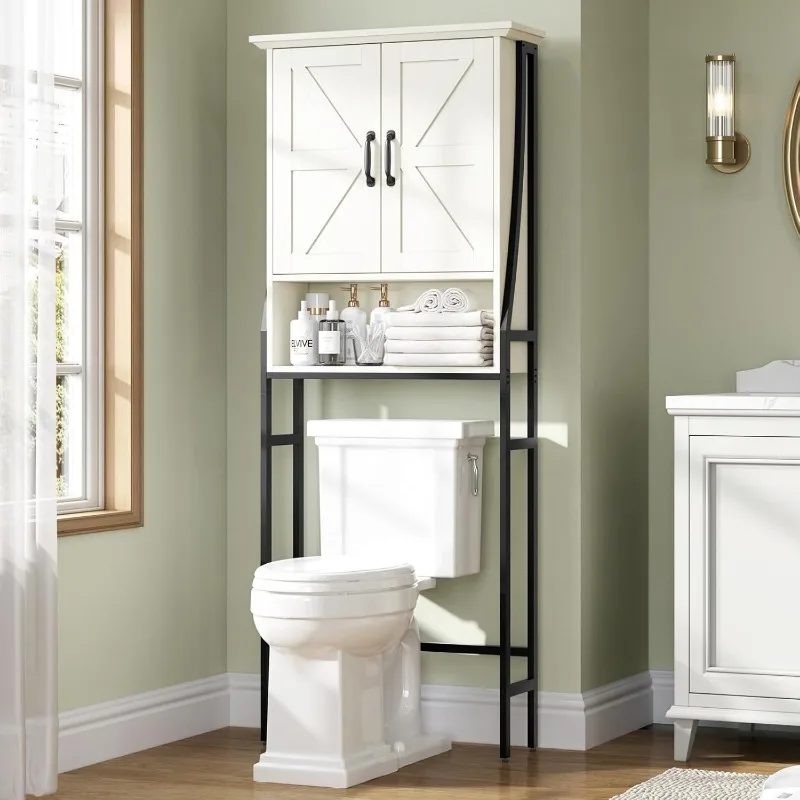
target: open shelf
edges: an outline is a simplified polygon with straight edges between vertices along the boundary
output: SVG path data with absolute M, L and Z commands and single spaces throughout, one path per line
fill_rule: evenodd
M 369 378 L 376 379 L 460 379 L 497 380 L 500 374 L 499 367 L 416 367 L 370 366 L 311 367 L 297 366 L 273 366 L 267 370 L 267 377 L 271 379 L 365 379 Z

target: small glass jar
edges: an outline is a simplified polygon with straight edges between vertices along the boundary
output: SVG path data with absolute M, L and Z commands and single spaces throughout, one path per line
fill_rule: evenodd
M 385 344 L 385 323 L 377 322 L 358 329 L 353 330 L 355 344 L 356 364 L 366 366 L 377 366 L 383 364 Z

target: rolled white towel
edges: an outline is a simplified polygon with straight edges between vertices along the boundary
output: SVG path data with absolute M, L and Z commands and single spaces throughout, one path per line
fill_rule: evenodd
M 494 333 L 492 328 L 475 326 L 461 327 L 419 327 L 389 326 L 386 330 L 386 340 L 416 340 L 420 341 L 459 340 L 477 341 L 494 339 Z
M 483 310 L 475 310 L 466 312 L 434 313 L 422 313 L 416 314 L 398 311 L 388 313 L 386 317 L 387 327 L 397 326 L 434 327 L 438 328 L 447 327 L 486 326 L 491 328 L 494 324 L 494 312 Z
M 471 293 L 458 288 L 447 288 L 442 292 L 441 301 L 441 311 L 449 313 L 461 313 L 473 310 L 476 310 L 477 306 Z
M 397 311 L 402 313 L 415 312 L 437 312 L 442 310 L 442 294 L 439 290 L 433 289 L 429 289 L 421 294 L 413 304 L 400 307 Z
M 392 353 L 418 354 L 423 353 L 476 353 L 491 354 L 493 350 L 493 341 L 479 340 L 416 340 L 390 339 L 385 342 L 385 352 Z
M 487 367 L 492 366 L 491 356 L 486 357 L 481 354 L 458 353 L 452 354 L 413 354 L 385 353 L 383 364 L 390 366 L 432 366 Z

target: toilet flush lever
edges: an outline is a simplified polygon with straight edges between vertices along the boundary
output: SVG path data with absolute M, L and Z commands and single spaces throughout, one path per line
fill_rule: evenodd
M 468 454 L 467 459 L 472 463 L 473 473 L 473 487 L 472 492 L 473 496 L 478 496 L 479 492 L 479 477 L 478 456 L 473 454 Z

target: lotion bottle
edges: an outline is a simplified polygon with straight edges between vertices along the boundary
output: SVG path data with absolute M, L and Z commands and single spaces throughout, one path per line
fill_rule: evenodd
M 316 344 L 317 324 L 312 320 L 305 301 L 301 301 L 298 318 L 290 322 L 290 361 L 293 366 L 315 366 L 317 362 L 317 348 Z
M 336 302 L 332 300 L 329 303 L 329 309 L 324 320 L 319 323 L 318 340 L 318 363 L 322 366 L 342 366 L 345 362 L 346 325 L 339 317 L 336 307 Z
M 386 315 L 395 309 L 390 307 L 390 303 L 388 295 L 388 284 L 383 283 L 378 287 L 370 287 L 375 290 L 380 290 L 380 298 L 378 306 L 371 311 L 370 318 L 370 324 L 374 324 L 381 321 L 385 326 L 386 322 Z
M 346 308 L 341 311 L 340 318 L 345 323 L 346 329 L 346 356 L 345 363 L 348 365 L 356 365 L 355 339 L 354 334 L 355 329 L 359 329 L 362 337 L 366 334 L 367 316 L 366 311 L 359 307 L 358 294 L 358 285 L 352 282 L 349 286 L 350 297 Z M 346 289 L 349 287 L 340 287 Z

